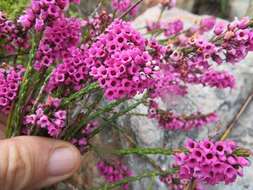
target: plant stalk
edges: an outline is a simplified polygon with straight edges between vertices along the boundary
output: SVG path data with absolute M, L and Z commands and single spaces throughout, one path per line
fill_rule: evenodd
M 154 171 L 148 172 L 144 172 L 143 174 L 136 176 L 129 177 L 125 178 L 124 179 L 112 184 L 107 184 L 100 186 L 102 187 L 91 189 L 94 190 L 110 190 L 115 189 L 125 184 L 133 182 L 142 180 L 144 178 L 160 176 L 176 173 L 175 172 L 179 169 L 173 168 L 163 172 Z

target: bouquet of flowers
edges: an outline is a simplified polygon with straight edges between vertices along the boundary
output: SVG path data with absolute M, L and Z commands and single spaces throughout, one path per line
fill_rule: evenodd
M 236 83 L 234 76 L 228 72 L 214 69 L 223 64 L 235 64 L 245 58 L 248 52 L 253 50 L 253 37 L 252 20 L 246 17 L 229 23 L 218 21 L 213 17 L 205 17 L 195 27 L 185 28 L 182 20 L 176 20 L 169 22 L 161 22 L 160 18 L 155 22 L 147 22 L 147 35 L 140 34 L 131 24 L 130 19 L 138 13 L 138 7 L 142 1 L 121 0 L 111 0 L 113 13 L 106 12 L 100 3 L 89 17 L 71 16 L 70 9 L 80 3 L 80 0 L 33 0 L 20 17 L 10 21 L 4 13 L 0 11 L 0 112 L 8 118 L 6 129 L 6 138 L 22 135 L 32 135 L 60 139 L 70 142 L 76 146 L 82 154 L 95 150 L 99 152 L 99 148 L 92 143 L 92 139 L 102 131 L 116 125 L 118 118 L 130 113 L 141 104 L 148 107 L 148 113 L 134 113 L 158 121 L 160 128 L 173 131 L 185 131 L 203 127 L 218 120 L 218 116 L 214 113 L 204 114 L 199 112 L 188 115 L 181 115 L 170 110 L 164 110 L 159 107 L 159 99 L 163 98 L 168 94 L 179 96 L 186 96 L 189 85 L 201 85 L 219 89 L 234 88 Z M 227 184 L 235 182 L 238 175 L 243 176 L 242 169 L 249 165 L 248 158 L 251 152 L 240 147 L 233 140 L 227 140 L 228 132 L 219 139 L 187 140 L 184 146 L 176 149 L 131 147 L 112 151 L 108 153 L 123 156 L 132 155 L 145 156 L 152 154 L 169 155 L 173 156 L 173 162 L 165 171 L 154 166 L 154 171 L 146 172 L 139 176 L 134 176 L 133 172 L 120 160 L 111 163 L 103 157 L 97 165 L 98 172 L 105 178 L 106 184 L 97 189 L 129 189 L 129 183 L 143 178 L 156 176 L 172 190 L 197 189 L 202 189 L 201 184 L 215 185 L 223 182 Z M 175 2 L 171 0 L 164 0 L 161 4 L 161 12 L 174 6 Z M 213 34 L 210 38 L 203 37 L 207 31 Z

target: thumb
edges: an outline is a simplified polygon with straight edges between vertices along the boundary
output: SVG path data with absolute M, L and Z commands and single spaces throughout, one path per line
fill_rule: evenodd
M 38 189 L 55 183 L 65 179 L 69 177 L 79 168 L 80 164 L 80 153 L 75 147 L 68 143 L 61 141 L 50 139 L 38 137 L 17 137 L 5 140 L 0 140 L 0 184 L 1 190 L 23 190 Z

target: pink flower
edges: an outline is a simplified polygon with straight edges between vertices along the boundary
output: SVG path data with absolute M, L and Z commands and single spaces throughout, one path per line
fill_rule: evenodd
M 214 28 L 214 32 L 216 35 L 220 35 L 221 34 L 226 30 L 227 25 L 224 21 L 221 21 L 217 22 Z
M 203 31 L 207 31 L 211 30 L 214 26 L 216 22 L 216 18 L 212 16 L 211 17 L 207 17 L 203 18 L 200 22 L 200 26 Z
M 236 148 L 236 144 L 232 141 L 229 140 L 225 141 L 220 141 L 214 142 L 210 140 L 199 141 L 195 141 L 191 139 L 188 139 L 185 144 L 185 146 L 188 151 L 189 152 L 176 154 L 174 157 L 175 162 L 172 166 L 180 168 L 178 174 L 181 177 L 178 179 L 179 183 L 184 180 L 188 180 L 189 181 L 193 179 L 198 183 L 205 183 L 213 185 L 223 182 L 227 184 L 231 183 L 235 181 L 238 175 L 242 175 L 242 171 L 241 171 L 244 166 L 248 166 L 249 162 L 246 158 L 234 155 L 233 153 Z M 232 152 L 226 152 L 228 145 L 232 150 Z M 174 182 L 166 180 L 169 185 Z
M 105 161 L 101 161 L 97 163 L 97 168 L 99 171 L 100 175 L 104 177 L 106 181 L 110 183 L 114 183 L 120 180 L 122 180 L 127 177 L 132 176 L 132 173 L 130 169 L 125 165 L 119 161 L 116 161 L 112 164 L 110 164 Z M 122 187 L 127 190 L 128 188 L 127 184 Z
M 10 67 L 6 69 L 0 69 L 0 111 L 8 111 L 11 104 L 16 99 L 20 83 L 21 82 L 24 71 L 24 69 L 22 65 L 18 65 L 15 67 Z

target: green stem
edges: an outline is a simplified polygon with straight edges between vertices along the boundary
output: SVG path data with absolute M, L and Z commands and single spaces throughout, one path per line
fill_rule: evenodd
M 61 107 L 65 107 L 74 102 L 81 100 L 84 95 L 94 90 L 99 89 L 99 87 L 97 83 L 92 83 L 90 84 L 84 88 L 68 97 L 63 99 L 62 104 L 61 102 Z
M 111 126 L 124 136 L 127 140 L 133 147 L 131 148 L 135 148 L 138 147 L 134 140 L 131 138 L 123 128 L 119 127 L 114 123 L 111 123 Z M 154 160 L 150 158 L 146 155 L 139 155 L 141 159 L 142 158 L 145 161 L 149 163 L 153 168 L 159 171 L 163 171 L 159 165 L 157 165 L 157 164 Z M 115 154 L 116 153 L 117 155 L 117 151 L 113 151 L 115 152 L 111 152 Z
M 91 105 L 89 105 L 85 114 L 86 115 L 90 115 L 91 112 L 97 108 L 97 107 L 100 103 L 103 98 L 104 95 L 102 90 L 100 91 L 99 91 L 94 101 Z
M 137 113 L 131 113 L 133 112 L 126 114 L 130 116 L 134 116 L 147 117 L 148 115 L 149 114 Z
M 20 124 L 22 112 L 23 105 L 25 104 L 30 84 L 31 81 L 30 81 L 33 71 L 33 66 L 32 66 L 35 55 L 36 47 L 36 43 L 35 36 L 33 36 L 32 39 L 32 47 L 29 54 L 29 58 L 28 62 L 26 66 L 26 71 L 24 75 L 23 80 L 20 86 L 20 89 L 18 94 L 18 98 L 14 105 L 12 112 L 11 112 L 9 117 L 10 117 L 7 127 L 6 135 L 7 137 L 16 136 L 20 134 L 20 130 L 21 126 Z
M 155 176 L 153 176 L 152 175 L 151 180 L 148 186 L 148 190 L 153 190 L 153 187 L 155 183 Z
M 173 168 L 163 172 L 154 171 L 148 172 L 144 172 L 143 174 L 136 176 L 129 177 L 125 178 L 124 179 L 112 184 L 107 184 L 100 186 L 102 187 L 91 189 L 94 190 L 110 190 L 115 189 L 125 184 L 133 182 L 142 180 L 144 178 L 160 176 L 171 174 L 175 173 L 179 169 Z
M 90 115 L 91 112 L 96 109 L 96 108 L 101 101 L 103 97 L 103 91 L 101 90 L 99 90 L 96 97 L 91 105 L 86 105 L 88 104 L 82 105 L 87 107 L 87 111 L 85 113 L 81 113 L 79 112 L 77 116 L 73 121 L 74 122 L 69 123 L 66 128 L 65 128 L 60 136 L 62 138 L 64 138 L 66 135 L 68 131 L 73 125 L 74 124 L 78 123 L 80 118 L 85 117 L 89 115 Z M 90 94 L 88 95 L 92 95 L 94 94 Z
M 129 8 L 129 9 L 124 12 L 119 18 L 120 19 L 122 19 L 136 7 L 144 0 L 139 0 L 130 7 Z
M 101 8 L 104 3 L 104 0 L 100 0 L 97 4 L 93 11 L 92 11 L 88 17 L 91 18 L 92 18 L 98 13 L 100 8 Z
M 20 52 L 20 48 L 18 48 L 17 52 L 18 52 L 13 58 L 13 65 L 15 68 L 16 65 L 16 61 L 17 63 L 18 56 Z
M 4 59 L 8 59 L 12 57 L 21 56 L 29 54 L 29 52 L 24 52 L 15 54 L 3 55 L 5 56 L 0 55 L 0 60 Z
M 163 6 L 161 10 L 157 20 L 156 23 L 159 23 L 165 10 L 165 6 Z M 156 34 L 156 32 L 152 33 L 151 37 L 156 37 L 160 35 L 163 31 L 164 30 L 158 30 Z
M 253 155 L 252 154 L 251 150 L 243 148 L 236 148 L 238 149 L 234 150 L 233 155 L 245 157 L 249 157 Z
M 34 112 L 39 102 L 42 97 L 44 90 L 52 74 L 52 71 L 50 71 L 47 75 L 44 81 L 43 82 L 43 83 L 40 89 L 36 99 L 35 100 L 34 104 L 31 110 L 31 113 L 35 113 Z
M 41 85 L 42 84 L 37 84 L 40 86 L 42 87 L 41 88 L 39 90 L 37 97 L 35 100 L 32 108 L 31 111 L 32 115 L 34 113 L 43 95 L 44 90 L 48 82 L 51 77 L 52 73 L 52 69 L 47 75 L 44 81 L 43 80 L 42 86 Z M 29 135 L 33 135 L 37 134 L 35 132 L 35 125 L 32 125 L 31 128 Z M 40 83 L 40 82 L 39 80 L 38 83 Z
M 145 148 L 139 147 L 135 147 L 133 148 L 123 149 L 115 151 L 116 154 L 122 155 L 122 156 L 135 154 L 140 155 L 142 155 L 157 154 L 162 155 L 172 155 L 181 151 L 184 152 L 186 151 L 183 149 L 172 149 L 156 148 Z
M 157 23 L 160 22 L 160 21 L 165 10 L 165 6 L 163 6 L 158 17 L 157 22 Z
M 119 112 L 112 116 L 108 119 L 103 118 L 104 120 L 104 121 L 103 125 L 98 128 L 94 130 L 91 136 L 91 138 L 93 137 L 101 131 L 105 129 L 108 126 L 110 126 L 111 122 L 115 121 L 115 120 L 124 115 L 130 111 L 134 109 L 139 106 L 139 105 L 143 103 L 143 102 L 146 97 L 146 95 L 144 95 L 143 98 L 142 98 L 135 103 L 123 110 Z
M 77 126 L 73 127 L 70 128 L 68 132 L 66 132 L 65 140 L 69 140 L 70 139 L 78 133 L 82 127 L 83 127 L 91 121 L 95 119 L 101 115 L 105 113 L 109 112 L 119 105 L 120 104 L 125 101 L 125 99 L 121 99 L 123 100 L 120 100 L 113 102 L 109 104 L 103 108 L 88 116 L 83 120 L 81 120 Z

